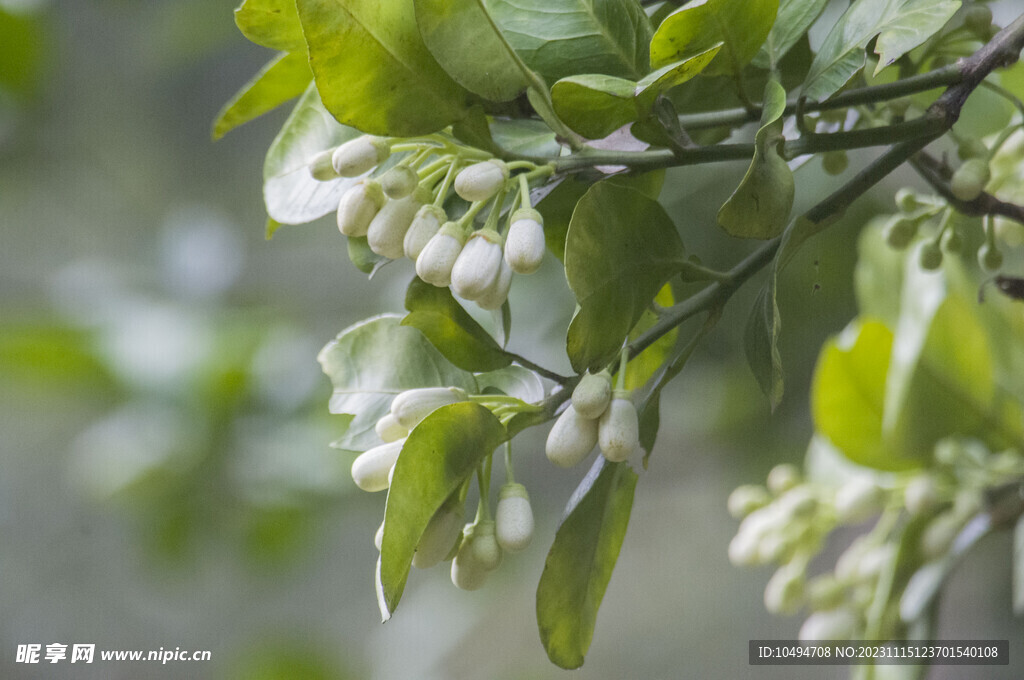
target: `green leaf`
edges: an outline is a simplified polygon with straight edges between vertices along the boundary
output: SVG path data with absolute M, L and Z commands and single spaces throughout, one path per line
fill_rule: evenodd
M 580 306 L 569 327 L 567 349 L 574 370 L 599 369 L 614 357 L 625 339 L 664 284 L 681 269 L 685 251 L 674 225 L 661 205 L 641 192 L 609 182 L 601 182 L 590 188 L 576 206 L 567 234 L 565 249 L 565 265 L 568 282 Z
M 245 0 L 235 11 L 235 22 L 242 33 L 251 41 L 262 46 L 281 51 L 305 50 L 305 44 L 296 8 L 295 0 Z
M 517 365 L 511 365 L 504 368 L 476 375 L 476 380 L 479 390 L 483 394 L 496 390 L 506 395 L 515 397 L 527 403 L 535 403 L 544 399 L 546 391 L 543 383 L 535 372 Z
M 218 139 L 231 130 L 272 110 L 282 104 L 302 94 L 306 89 L 312 77 L 305 52 L 294 52 L 290 54 L 281 53 L 262 69 L 227 102 L 218 115 L 213 127 L 213 140 Z
M 370 249 L 366 235 L 359 237 L 347 237 L 347 251 L 350 261 L 361 271 L 371 276 L 381 267 L 391 260 L 374 252 Z
M 404 589 L 416 547 L 430 520 L 441 506 L 477 468 L 479 464 L 505 440 L 505 429 L 488 409 L 478 404 L 463 402 L 441 407 L 430 414 L 411 432 L 403 447 L 396 464 L 387 499 L 380 559 L 378 563 L 378 600 L 383 620 L 387 621 L 398 605 Z
M 694 77 L 709 64 L 721 48 L 720 43 L 699 54 L 669 64 L 637 81 L 597 74 L 576 75 L 561 79 L 552 88 L 551 93 L 555 111 L 568 126 L 590 140 L 603 138 L 622 126 L 649 115 L 658 95 Z
M 762 391 L 766 395 L 773 410 L 780 404 L 784 393 L 784 376 L 781 357 L 778 347 L 778 338 L 781 328 L 776 297 L 776 286 L 774 280 L 769 280 L 758 293 L 748 318 L 744 333 L 744 347 L 745 355 L 752 372 Z
M 513 154 L 543 156 L 560 156 L 561 148 L 556 140 L 556 136 L 547 125 L 540 121 L 527 119 L 495 119 L 490 129 L 494 142 L 508 152 Z
M 721 42 L 724 48 L 704 71 L 705 75 L 739 75 L 744 66 L 755 56 L 768 35 L 779 8 L 779 0 L 707 0 L 703 2 L 691 2 L 666 18 L 655 32 L 650 45 L 651 66 L 656 68 L 693 54 L 707 50 Z
M 346 329 L 320 351 L 318 359 L 324 372 L 331 379 L 333 391 L 329 404 L 330 413 L 355 415 L 344 437 L 331 444 L 336 448 L 352 451 L 363 451 L 381 443 L 374 430 L 375 422 L 389 411 L 392 399 L 404 390 L 421 387 L 454 386 L 473 392 L 476 388 L 472 375 L 457 368 L 448 362 L 417 329 L 401 326 L 399 317 L 387 315 L 368 319 Z
M 264 165 L 264 198 L 268 215 L 280 224 L 299 224 L 309 222 L 336 210 L 342 193 L 357 180 L 351 178 L 342 178 L 326 182 L 316 181 L 310 174 L 308 164 L 313 155 L 360 135 L 358 131 L 338 124 L 322 106 L 316 89 L 311 83 L 269 148 Z
M 893 340 L 892 332 L 878 321 L 863 321 L 848 328 L 837 338 L 826 343 L 818 360 L 811 392 L 811 408 L 816 430 L 854 462 L 881 470 L 903 470 L 917 467 L 921 462 L 906 452 L 889 452 L 882 443 L 882 415 L 884 407 L 886 379 Z
M 420 37 L 411 0 L 296 0 L 314 78 L 325 106 L 339 122 L 372 134 L 400 136 L 411 136 L 434 132 L 459 119 L 467 111 L 467 93 L 437 64 Z
M 829 0 L 780 0 L 777 17 L 764 43 L 752 62 L 756 66 L 766 69 L 771 69 L 773 65 L 777 65 L 791 48 L 795 45 L 822 13 Z
M 25 97 L 34 93 L 40 83 L 44 56 L 48 51 L 47 38 L 42 13 L 7 11 L 0 2 L 0 66 L 0 92 Z
M 453 297 L 448 288 L 439 288 L 414 277 L 407 290 L 405 306 L 410 313 L 402 320 L 402 325 L 418 328 L 437 350 L 456 366 L 468 371 L 481 372 L 492 371 L 510 365 L 511 359 L 492 338 Z
M 776 80 L 770 80 L 765 90 L 761 126 L 755 137 L 755 151 L 753 160 L 740 184 L 718 212 L 717 221 L 724 230 L 733 237 L 769 239 L 781 234 L 788 221 L 795 194 L 795 185 L 792 172 L 778 150 L 782 140 L 783 115 L 786 105 L 786 92 Z
M 625 379 L 625 389 L 634 390 L 643 386 L 662 366 L 674 348 L 678 337 L 678 328 L 674 328 L 662 336 L 638 355 L 628 361 Z M 628 339 L 632 341 L 651 328 L 659 318 L 651 309 L 645 309 L 639 321 L 630 332 Z M 670 284 L 665 284 L 654 298 L 654 303 L 664 308 L 672 306 L 675 301 Z
M 453 79 L 468 90 L 489 100 L 500 101 L 511 100 L 528 85 L 526 76 L 519 67 L 510 48 L 501 35 L 495 32 L 485 3 L 481 0 L 415 0 L 416 19 L 423 41 L 436 60 Z
M 600 456 L 573 496 L 565 518 L 556 533 L 555 539 L 547 557 L 537 590 L 537 617 L 541 639 L 551 661 L 562 668 L 571 669 L 580 667 L 592 640 L 597 613 L 613 571 L 627 528 L 637 480 L 637 474 L 625 463 L 608 463 Z
M 648 72 L 648 49 L 651 33 L 648 19 L 639 4 L 633 0 L 486 0 L 486 4 L 510 44 L 528 66 L 550 82 L 581 73 L 595 73 L 637 80 Z
M 865 60 L 864 47 L 878 35 L 875 50 L 880 58 L 875 74 L 910 50 L 924 42 L 948 21 L 960 6 L 960 0 L 857 0 L 840 18 L 826 37 L 817 53 L 803 86 L 802 95 L 813 100 L 824 100 L 843 87 L 852 76 L 863 67 Z

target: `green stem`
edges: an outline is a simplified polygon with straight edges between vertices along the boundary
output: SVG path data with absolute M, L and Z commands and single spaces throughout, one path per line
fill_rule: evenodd
M 504 456 L 506 472 L 506 483 L 511 484 L 515 483 L 513 468 L 513 465 L 511 449 L 511 439 L 505 442 L 505 456 Z
M 441 207 L 446 199 L 448 191 L 453 181 L 458 168 L 460 164 L 457 158 L 451 160 L 446 174 L 438 190 L 434 203 L 434 206 Z

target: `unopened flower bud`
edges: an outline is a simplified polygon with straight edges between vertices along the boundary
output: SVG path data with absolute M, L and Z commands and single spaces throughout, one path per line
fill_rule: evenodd
M 409 430 L 401 425 L 390 411 L 377 421 L 375 427 L 375 431 L 380 438 L 386 443 L 393 442 L 408 436 Z
M 337 212 L 337 222 L 340 232 L 345 235 L 351 237 L 365 236 L 372 220 L 384 204 L 386 200 L 379 184 L 373 180 L 361 180 L 349 188 L 341 197 Z
M 815 578 L 808 583 L 806 589 L 806 595 L 809 606 L 815 610 L 821 610 L 832 609 L 843 602 L 845 589 L 831 574 L 825 574 Z
M 504 550 L 511 552 L 517 552 L 526 548 L 531 541 L 534 529 L 534 519 L 527 492 L 523 484 L 509 483 L 501 487 L 495 517 L 495 531 L 498 544 Z
M 597 419 L 605 412 L 611 400 L 612 388 L 611 380 L 608 374 L 603 372 L 594 374 L 588 372 L 580 380 L 572 394 L 572 403 L 578 414 L 583 418 Z
M 946 554 L 952 545 L 963 524 L 962 520 L 954 511 L 947 511 L 934 518 L 928 525 L 923 532 L 920 539 L 920 550 L 926 560 L 938 559 Z
M 600 418 L 598 431 L 600 448 L 605 457 L 612 462 L 620 462 L 626 460 L 639 446 L 639 430 L 638 415 L 635 407 L 628 397 L 628 393 L 621 393 L 617 392 Z
M 384 522 L 382 521 L 377 530 L 374 537 L 374 544 L 379 553 L 380 549 L 381 550 L 384 531 Z
M 466 400 L 466 392 L 456 387 L 435 387 L 433 388 L 419 388 L 407 390 L 396 396 L 391 405 L 391 412 L 398 424 L 410 431 L 432 412 L 439 407 Z
M 556 465 L 566 468 L 576 465 L 586 457 L 598 442 L 598 421 L 580 417 L 571 403 L 556 421 L 552 428 L 546 441 L 545 451 L 549 460 Z
M 332 162 L 333 149 L 328 149 L 317 154 L 309 161 L 309 168 L 311 176 L 318 181 L 330 181 L 338 178 L 340 176 L 334 170 Z
M 1003 254 L 994 244 L 984 243 L 979 249 L 977 255 L 980 267 L 985 271 L 990 272 L 994 272 L 1000 269 L 1003 263 Z
M 800 482 L 801 478 L 799 470 L 793 464 L 781 464 L 775 466 L 770 470 L 766 480 L 767 488 L 775 495 L 781 494 L 795 486 Z
M 423 281 L 438 287 L 445 287 L 451 284 L 452 270 L 464 246 L 466 235 L 461 226 L 455 222 L 449 222 L 442 226 L 441 230 L 429 240 L 418 256 L 416 262 L 416 273 Z
M 515 273 L 528 274 L 534 273 L 541 265 L 546 247 L 543 226 L 543 219 L 539 212 L 530 208 L 518 209 L 512 216 L 511 222 L 506 239 L 504 251 L 505 260 Z
M 447 219 L 445 211 L 441 208 L 432 204 L 426 204 L 421 207 L 416 214 L 404 238 L 403 247 L 405 256 L 415 261 L 428 243 L 438 232 Z
M 463 524 L 463 515 L 460 508 L 450 507 L 445 506 L 438 510 L 430 520 L 420 539 L 413 557 L 412 564 L 418 568 L 429 568 L 441 562 L 448 556 L 459 537 Z
M 466 201 L 474 202 L 488 200 L 501 188 L 509 177 L 509 171 L 507 165 L 499 159 L 490 159 L 469 166 L 459 172 L 454 181 L 454 188 L 457 194 Z
M 768 504 L 770 497 L 765 488 L 758 485 L 748 484 L 736 488 L 728 497 L 727 505 L 730 515 L 736 519 L 743 519 L 754 511 Z
M 370 223 L 367 232 L 368 245 L 374 253 L 392 259 L 402 258 L 404 254 L 404 239 L 417 212 L 424 203 L 422 192 L 417 191 L 410 195 L 400 199 L 388 201 L 377 214 Z
M 902 216 L 896 215 L 889 219 L 883 228 L 883 235 L 889 246 L 895 249 L 902 249 L 910 244 L 917 232 L 917 223 L 914 221 Z
M 909 480 L 904 490 L 904 504 L 908 512 L 914 515 L 922 515 L 935 509 L 941 503 L 937 484 L 934 478 L 926 473 L 922 473 Z
M 419 182 L 419 177 L 416 171 L 404 165 L 398 165 L 390 169 L 380 176 L 379 180 L 385 194 L 392 199 L 400 199 L 412 194 L 417 187 Z
M 385 139 L 365 135 L 346 142 L 338 147 L 333 153 L 332 160 L 333 168 L 338 175 L 344 177 L 353 177 L 361 175 L 371 170 L 384 161 L 390 154 L 390 147 Z
M 353 461 L 351 472 L 354 481 L 359 488 L 365 491 L 372 492 L 382 491 L 389 487 L 389 476 L 391 469 L 396 463 L 405 440 L 401 439 L 372 448 L 361 454 Z
M 483 295 L 493 284 L 500 274 L 502 259 L 501 236 L 492 230 L 480 230 L 472 234 L 461 251 L 453 267 L 451 275 L 451 285 L 453 293 L 465 299 L 475 300 Z
M 501 550 L 496 537 L 494 520 L 479 520 L 470 539 L 474 560 L 487 571 L 493 571 L 499 567 L 502 556 Z
M 950 181 L 950 191 L 958 199 L 964 201 L 973 201 L 983 192 L 991 177 L 989 166 L 986 160 L 978 158 L 973 158 L 963 163 L 954 173 Z
M 483 309 L 490 310 L 495 310 L 500 309 L 507 299 L 510 291 L 513 276 L 513 272 L 506 262 L 502 261 L 499 264 L 499 271 L 498 275 L 486 291 L 474 301 Z
M 853 524 L 862 522 L 881 510 L 886 496 L 874 480 L 865 475 L 860 475 L 849 480 L 838 489 L 835 495 L 834 503 L 838 521 L 842 524 Z
M 799 609 L 803 602 L 804 597 L 805 575 L 803 565 L 792 562 L 781 566 L 773 575 L 767 583 L 764 594 L 764 601 L 766 609 L 770 612 L 776 614 L 788 614 L 793 613 Z
M 852 639 L 856 634 L 860 624 L 860 620 L 856 613 L 844 607 L 829 610 L 814 612 L 806 619 L 798 634 L 798 639 L 802 641 L 827 640 L 843 640 Z
M 472 545 L 473 525 L 466 525 L 463 540 L 451 565 L 451 578 L 454 585 L 463 590 L 472 591 L 481 588 L 484 584 L 489 573 L 476 559 Z

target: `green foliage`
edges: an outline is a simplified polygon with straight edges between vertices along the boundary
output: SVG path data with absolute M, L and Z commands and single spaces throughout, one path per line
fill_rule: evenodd
M 272 49 L 284 51 L 304 50 L 305 46 L 295 2 L 291 0 L 245 0 L 235 11 L 235 22 L 242 33 L 253 42 Z
M 301 95 L 307 88 L 311 76 L 306 56 L 303 52 L 294 52 L 280 54 L 256 74 L 223 108 L 215 121 L 212 135 L 215 141 L 234 128 L 262 115 L 290 100 Z

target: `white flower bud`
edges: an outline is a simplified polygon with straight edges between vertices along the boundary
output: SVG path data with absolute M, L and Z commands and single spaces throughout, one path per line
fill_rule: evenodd
M 436 387 L 434 388 L 418 388 L 405 391 L 396 396 L 391 405 L 391 413 L 400 426 L 411 430 L 432 412 L 439 407 L 466 400 L 466 392 L 456 387 Z
M 859 475 L 846 482 L 837 490 L 834 501 L 837 518 L 841 524 L 854 524 L 865 521 L 874 514 L 880 511 L 885 499 L 885 494 L 871 477 L 864 475 Z
M 857 581 L 860 562 L 864 557 L 872 548 L 865 537 L 862 536 L 855 539 L 840 556 L 837 560 L 834 572 L 836 579 L 843 583 L 852 583 Z
M 380 438 L 386 443 L 393 442 L 408 436 L 409 432 L 408 429 L 400 425 L 392 413 L 387 413 L 376 422 L 375 431 Z
M 451 285 L 453 293 L 465 299 L 474 300 L 480 297 L 494 284 L 500 273 L 502 258 L 501 236 L 492 230 L 479 230 L 470 236 L 454 264 L 451 275 Z
M 842 603 L 844 599 L 844 588 L 831 574 L 824 574 L 813 579 L 807 584 L 806 595 L 810 608 L 817 610 L 831 609 Z
M 788 614 L 796 612 L 802 604 L 804 596 L 805 576 L 803 565 L 791 562 L 779 568 L 773 575 L 767 583 L 764 594 L 764 601 L 766 609 L 772 614 Z
M 341 145 L 333 152 L 332 161 L 335 172 L 341 177 L 355 177 L 363 174 L 371 170 L 384 161 L 390 154 L 390 147 L 386 140 L 368 135 L 365 135 L 348 141 Z
M 482 308 L 488 310 L 495 310 L 500 309 L 507 299 L 511 287 L 513 272 L 506 262 L 502 261 L 499 264 L 499 270 L 498 275 L 489 288 L 480 296 L 474 301 Z
M 415 170 L 403 165 L 399 165 L 391 168 L 382 175 L 379 180 L 384 192 L 389 198 L 396 199 L 403 198 L 413 193 L 419 183 L 419 177 Z
M 311 176 L 318 181 L 330 181 L 338 178 L 340 176 L 334 170 L 332 162 L 333 149 L 329 149 L 316 154 L 309 162 L 309 168 Z
M 507 165 L 499 159 L 491 159 L 468 166 L 458 173 L 454 182 L 454 189 L 459 196 L 467 201 L 473 202 L 486 200 L 493 196 L 504 184 L 509 177 L 509 171 Z
M 544 256 L 546 245 L 543 228 L 543 219 L 538 211 L 528 208 L 516 210 L 511 219 L 511 224 L 506 239 L 504 253 L 505 260 L 515 273 L 530 274 L 538 270 L 541 265 Z
M 499 500 L 495 515 L 495 527 L 497 542 L 503 550 L 510 552 L 517 552 L 526 548 L 531 541 L 534 529 L 534 519 L 528 495 L 524 486 L 517 483 L 509 483 L 501 487 L 499 494 Z
M 395 464 L 406 440 L 402 439 L 372 448 L 361 454 L 353 461 L 351 472 L 354 481 L 359 488 L 365 491 L 372 492 L 382 491 L 389 487 L 389 475 L 391 469 Z
M 856 565 L 856 577 L 859 581 L 864 582 L 875 581 L 880 575 L 889 565 L 895 554 L 895 546 L 890 544 L 885 544 L 871 549 L 865 552 L 859 561 Z
M 466 236 L 461 226 L 455 222 L 449 222 L 442 226 L 441 230 L 427 242 L 416 261 L 416 273 L 425 282 L 438 287 L 450 286 L 452 270 L 465 242 Z
M 578 414 L 582 417 L 592 419 L 597 419 L 605 412 L 611 400 L 612 386 L 610 377 L 605 373 L 592 374 L 588 372 L 581 379 L 574 390 L 572 396 L 572 403 Z
M 631 400 L 624 394 L 620 396 L 617 391 L 616 394 L 599 420 L 599 445 L 604 456 L 611 462 L 620 462 L 626 460 L 639 447 L 639 427 L 637 411 Z
M 495 520 L 479 520 L 470 539 L 471 548 L 473 553 L 474 561 L 487 571 L 493 571 L 499 567 L 502 556 L 501 549 L 497 541 L 495 533 Z
M 421 207 L 416 214 L 404 238 L 403 247 L 405 256 L 415 261 L 423 250 L 426 245 L 438 232 L 447 219 L 445 212 L 441 207 L 430 204 L 426 204 Z
M 766 481 L 768 489 L 774 494 L 781 494 L 788 490 L 800 482 L 801 476 L 796 466 L 789 464 L 781 464 L 775 466 L 770 470 Z
M 422 534 L 413 557 L 412 564 L 418 568 L 429 568 L 441 562 L 448 556 L 459 537 L 463 524 L 463 517 L 461 509 L 442 507 L 433 516 Z
M 777 498 L 775 505 L 781 517 L 788 521 L 793 519 L 806 517 L 812 514 L 818 506 L 818 500 L 811 488 L 807 485 L 800 485 L 792 488 Z
M 963 523 L 954 511 L 948 511 L 939 515 L 930 522 L 923 532 L 920 539 L 920 550 L 926 560 L 932 560 L 937 559 L 947 554 L 961 528 Z
M 374 537 L 374 544 L 379 553 L 381 549 L 384 530 L 384 522 L 382 521 L 377 530 Z
M 368 245 L 374 253 L 392 259 L 402 258 L 404 254 L 404 238 L 417 212 L 424 203 L 422 191 L 401 199 L 388 201 L 373 218 L 369 225 L 367 232 Z
M 373 180 L 361 180 L 349 188 L 341 197 L 337 212 L 337 223 L 341 234 L 352 237 L 365 236 L 371 222 L 386 201 L 379 184 Z
M 728 498 L 727 505 L 730 515 L 736 519 L 743 519 L 754 511 L 766 505 L 771 500 L 765 488 L 757 485 L 747 484 L 736 488 Z
M 797 637 L 802 641 L 827 640 L 845 640 L 854 638 L 859 628 L 860 622 L 856 613 L 845 607 L 812 613 L 805 621 L 801 627 Z
M 760 563 L 759 556 L 759 542 L 758 537 L 749 532 L 740 531 L 731 539 L 728 549 L 728 557 L 730 562 L 735 566 L 753 566 Z
M 571 403 L 556 421 L 552 428 L 546 441 L 545 451 L 548 459 L 553 463 L 561 467 L 568 468 L 577 464 L 585 458 L 598 442 L 598 421 L 580 417 Z
M 463 590 L 472 591 L 481 588 L 484 584 L 489 573 L 475 558 L 471 540 L 472 530 L 472 525 L 467 525 L 462 543 L 452 563 L 451 570 L 451 578 L 454 585 Z

